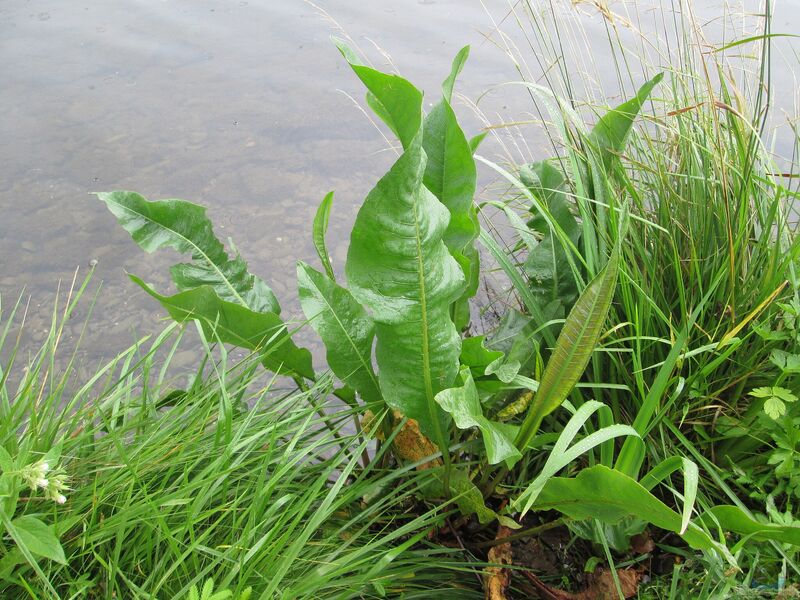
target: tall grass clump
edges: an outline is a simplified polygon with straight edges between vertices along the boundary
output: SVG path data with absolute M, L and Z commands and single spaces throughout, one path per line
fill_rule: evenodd
M 690 2 L 650 8 L 633 3 L 596 12 L 594 36 L 582 28 L 586 17 L 558 4 L 551 11 L 527 1 L 510 8 L 493 38 L 515 64 L 533 104 L 532 115 L 544 124 L 550 148 L 520 155 L 522 131 L 494 124 L 509 167 L 494 167 L 510 182 L 504 202 L 528 220 L 527 226 L 511 223 L 523 234 L 507 248 L 529 277 L 516 286 L 520 307 L 531 312 L 525 297 L 534 293 L 535 310 L 550 310 L 555 324 L 574 301 L 574 292 L 597 272 L 596 257 L 616 242 L 622 208 L 630 212 L 619 281 L 608 321 L 615 323 L 594 355 L 586 377 L 598 385 L 589 395 L 610 405 L 614 422 L 631 424 L 642 438 L 626 438 L 614 467 L 635 477 L 672 456 L 695 460 L 702 472 L 697 503 L 731 502 L 767 520 L 790 522 L 798 500 L 798 370 L 797 165 L 795 158 L 774 157 L 768 131 L 776 125 L 770 104 L 772 56 L 772 2 L 766 1 L 758 12 L 756 32 L 729 25 L 745 18 L 729 14 L 701 27 Z M 609 110 L 596 101 L 595 56 L 605 56 L 617 81 L 605 82 L 624 97 Z M 775 547 L 759 560 L 766 570 L 751 576 L 778 582 L 781 569 L 797 572 L 796 555 Z M 783 144 L 797 145 L 796 131 L 789 122 L 778 128 Z M 588 395 L 574 392 L 571 399 L 583 403 Z
M 0 595 L 4 598 L 193 598 L 202 590 L 218 589 L 227 598 L 303 598 L 380 597 L 402 593 L 409 597 L 430 586 L 450 590 L 451 597 L 474 597 L 475 580 L 470 566 L 448 549 L 427 545 L 425 537 L 449 512 L 418 507 L 415 497 L 427 478 L 422 474 L 359 467 L 369 442 L 353 434 L 351 409 L 330 410 L 323 420 L 314 400 L 330 392 L 330 378 L 302 392 L 282 392 L 252 358 L 233 362 L 222 349 L 199 352 L 200 369 L 180 377 L 171 374 L 170 360 L 183 337 L 174 325 L 154 339 L 142 339 L 99 368 L 87 382 L 75 380 L 73 355 L 60 349 L 64 324 L 77 303 L 77 293 L 53 317 L 52 328 L 40 350 L 27 361 L 18 357 L 19 339 L 11 335 L 25 312 L 19 305 L 3 312 L 4 352 L 0 406 L 0 448 L 4 535 L 0 541 Z M 59 482 L 58 499 L 41 479 Z

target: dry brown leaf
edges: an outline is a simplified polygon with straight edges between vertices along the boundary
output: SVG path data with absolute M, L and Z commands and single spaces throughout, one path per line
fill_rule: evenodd
M 507 600 L 506 592 L 511 580 L 511 575 L 510 570 L 504 567 L 496 566 L 488 567 L 484 570 L 485 578 L 484 584 L 486 600 Z M 512 564 L 512 550 L 511 541 L 493 546 L 488 553 L 487 562 L 502 565 L 508 565 Z M 513 530 L 507 527 L 499 525 L 495 540 L 506 538 L 513 534 Z
M 639 555 L 644 554 L 648 554 L 654 551 L 655 547 L 655 543 L 648 531 L 644 531 L 643 533 L 635 535 L 631 538 L 631 548 L 634 553 Z
M 439 449 L 428 438 L 421 433 L 417 422 L 412 419 L 408 419 L 406 423 L 396 435 L 393 441 L 394 449 L 397 457 L 404 461 L 415 463 L 423 460 L 437 453 Z M 422 464 L 417 469 L 422 470 L 441 465 L 441 459 L 436 459 Z M 402 414 L 396 411 L 394 415 L 397 420 L 403 419 Z
M 607 569 L 599 568 L 589 578 L 589 585 L 585 590 L 573 593 L 554 588 L 544 583 L 535 575 L 529 572 L 525 572 L 526 576 L 536 588 L 542 598 L 546 600 L 618 600 L 619 597 L 612 573 Z M 631 569 L 617 569 L 617 575 L 624 598 L 630 598 L 636 595 L 641 576 L 639 572 Z
M 791 584 L 785 588 L 776 595 L 775 600 L 794 600 L 800 598 L 800 586 L 797 584 Z

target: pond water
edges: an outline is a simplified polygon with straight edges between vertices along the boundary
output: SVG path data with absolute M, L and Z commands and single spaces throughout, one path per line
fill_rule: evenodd
M 47 327 L 57 283 L 68 286 L 77 267 L 82 275 L 97 261 L 89 295 L 100 287 L 83 348 L 89 363 L 117 353 L 139 334 L 160 330 L 162 311 L 124 276 L 126 271 L 136 273 L 163 291 L 169 290 L 167 267 L 175 257 L 168 254 L 144 255 L 90 192 L 133 188 L 151 199 L 177 197 L 207 205 L 220 237 L 230 236 L 255 271 L 269 282 L 291 316 L 298 313 L 295 297 L 295 259 L 315 262 L 309 226 L 319 201 L 328 190 L 337 190 L 329 240 L 335 267 L 341 269 L 346 253 L 345 241 L 360 202 L 394 157 L 385 140 L 351 99 L 364 97 L 360 86 L 328 38 L 342 28 L 379 67 L 387 67 L 386 50 L 399 70 L 427 91 L 427 101 L 436 102 L 439 83 L 461 45 L 472 44 L 472 55 L 457 90 L 472 101 L 492 86 L 518 78 L 494 28 L 498 24 L 516 43 L 525 44 L 506 2 L 461 0 L 322 1 L 316 6 L 297 0 L 119 0 L 27 0 L 5 0 L 0 6 L 0 45 L 2 49 L 0 103 L 0 292 L 4 312 L 22 291 L 32 298 L 28 322 L 32 345 Z M 593 50 L 566 49 L 610 102 L 618 93 L 616 72 L 604 41 L 610 26 L 593 4 L 564 5 L 559 10 L 576 12 Z M 522 92 L 505 88 L 482 97 L 480 106 L 491 123 L 529 118 L 531 100 Z M 485 153 L 502 157 L 503 148 L 539 159 L 550 152 L 540 131 L 531 127 L 522 138 L 501 129 L 507 143 L 486 146 Z M 673 4 L 659 3 L 610 3 L 611 10 L 640 22 L 660 22 Z M 774 31 L 797 34 L 799 2 L 786 0 L 777 6 Z M 776 82 L 780 107 L 796 115 L 797 84 L 791 75 Z M 456 102 L 471 134 L 477 132 L 482 122 L 463 99 Z M 719 16 L 719 2 L 693 3 L 700 22 Z M 67 333 L 76 337 L 89 302 Z M 539 68 L 530 50 L 522 49 L 536 78 Z M 550 3 L 532 4 L 534 11 L 546 11 Z M 748 16 L 745 25 L 755 28 L 758 16 Z M 491 174 L 482 174 L 483 186 L 491 186 Z M 757 13 L 758 3 L 749 2 L 744 9 Z

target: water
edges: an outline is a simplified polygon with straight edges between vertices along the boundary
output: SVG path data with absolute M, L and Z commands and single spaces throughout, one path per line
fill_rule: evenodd
M 32 297 L 29 324 L 33 345 L 48 325 L 54 293 L 60 280 L 67 286 L 78 266 L 86 274 L 90 262 L 97 261 L 90 292 L 102 283 L 83 349 L 90 362 L 115 354 L 138 334 L 160 330 L 162 313 L 124 274 L 133 271 L 163 291 L 170 290 L 166 267 L 176 258 L 167 254 L 144 256 L 90 192 L 133 188 L 151 199 L 177 197 L 207 205 L 220 237 L 232 237 L 253 271 L 267 279 L 291 316 L 299 314 L 294 298 L 295 259 L 316 263 L 310 239 L 310 222 L 320 199 L 331 189 L 337 190 L 329 240 L 335 267 L 341 270 L 346 252 L 345 241 L 360 201 L 395 157 L 386 142 L 349 97 L 363 98 L 362 88 L 328 39 L 336 27 L 308 3 L 287 0 L 237 1 L 84 0 L 77 2 L 5 0 L 0 7 L 0 108 L 0 289 L 4 310 L 23 290 Z M 427 91 L 427 101 L 433 102 L 453 56 L 463 44 L 472 44 L 472 55 L 457 90 L 473 100 L 493 85 L 518 78 L 508 58 L 487 37 L 498 40 L 485 9 L 478 1 L 440 0 L 363 2 L 346 0 L 321 4 L 378 66 L 386 67 L 386 59 L 370 40 L 387 50 L 401 72 Z M 609 96 L 614 96 L 616 77 L 611 58 L 603 43 L 607 24 L 594 8 L 583 4 L 581 22 L 598 46 L 592 56 L 579 61 Z M 491 122 L 529 118 L 530 100 L 522 91 L 505 88 L 482 98 L 481 105 Z M 550 153 L 539 131 L 526 129 L 525 139 L 505 139 L 510 152 L 541 157 Z M 781 4 L 774 31 L 797 33 L 797 0 Z M 782 82 L 781 105 L 795 115 L 796 85 L 791 77 Z M 457 103 L 471 133 L 476 133 L 482 123 L 463 102 Z M 507 11 L 507 3 L 487 0 L 488 11 L 499 23 Z M 77 336 L 88 302 L 68 330 L 68 338 Z M 667 6 L 658 2 L 642 9 L 645 20 Z M 694 3 L 712 18 L 718 3 Z M 497 143 L 484 152 L 503 155 Z M 481 179 L 487 186 L 493 178 L 485 172 Z M 512 33 L 515 26 L 507 20 L 503 28 Z

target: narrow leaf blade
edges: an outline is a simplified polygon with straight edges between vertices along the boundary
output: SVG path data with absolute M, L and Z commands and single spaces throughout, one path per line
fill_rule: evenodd
M 518 449 L 526 447 L 544 417 L 561 405 L 584 371 L 600 337 L 614 293 L 619 265 L 619 249 L 615 247 L 604 270 L 590 282 L 568 315 L 541 379 L 539 388 L 526 416 L 517 441 Z
M 331 280 L 335 281 L 335 276 L 327 248 L 325 239 L 334 196 L 334 192 L 330 191 L 323 199 L 315 215 L 313 223 L 312 236 L 313 242 L 319 258 L 326 273 Z

